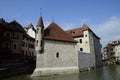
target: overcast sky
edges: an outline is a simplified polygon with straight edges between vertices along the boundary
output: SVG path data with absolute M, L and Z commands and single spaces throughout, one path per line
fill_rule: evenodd
M 31 23 L 35 26 L 36 26 L 39 18 L 42 15 L 44 22 L 45 26 L 49 25 L 54 19 L 54 22 L 58 24 L 61 28 L 65 30 L 75 28 L 81 27 L 84 23 L 88 25 L 101 39 L 101 43 L 103 46 L 107 44 L 108 42 L 113 40 L 120 39 L 120 0 L 1 0 L 0 3 L 0 18 L 2 18 L 6 20 L 8 22 L 15 20 L 18 22 L 24 27 L 30 24 Z M 42 7 L 42 12 L 41 10 Z

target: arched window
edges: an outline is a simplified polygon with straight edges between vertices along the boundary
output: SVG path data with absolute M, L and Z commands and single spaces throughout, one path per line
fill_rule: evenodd
M 56 53 L 56 58 L 59 58 L 59 52 Z

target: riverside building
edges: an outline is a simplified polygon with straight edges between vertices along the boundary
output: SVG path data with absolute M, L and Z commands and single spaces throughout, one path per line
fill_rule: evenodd
M 86 70 L 99 66 L 101 66 L 102 65 L 101 50 L 100 38 L 86 25 L 83 25 L 81 28 L 73 29 L 65 31 L 58 25 L 54 22 L 53 22 L 46 28 L 44 28 L 44 25 L 42 17 L 40 17 L 37 25 L 36 28 L 35 50 L 37 55 L 36 65 L 36 69 L 34 71 L 32 76 L 41 76 L 57 74 L 61 74 L 78 73 L 79 71 Z

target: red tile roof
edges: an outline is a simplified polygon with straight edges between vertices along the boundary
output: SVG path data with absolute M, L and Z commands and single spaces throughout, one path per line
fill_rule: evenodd
M 73 37 L 73 38 L 78 37 L 84 36 L 83 35 L 82 28 L 78 28 L 74 29 L 68 30 L 65 32 L 67 33 Z
M 73 37 L 73 38 L 78 37 L 82 37 L 84 35 L 83 32 L 83 31 L 88 30 L 92 32 L 94 36 L 98 38 L 99 40 L 100 38 L 94 33 L 93 32 L 86 24 L 82 24 L 84 25 L 80 28 L 72 29 L 66 31 L 66 33 L 67 33 Z
M 72 42 L 76 43 L 78 41 L 75 40 L 70 36 L 62 29 L 55 23 L 53 22 L 45 29 L 44 34 L 44 39 L 53 40 L 63 41 L 68 42 Z

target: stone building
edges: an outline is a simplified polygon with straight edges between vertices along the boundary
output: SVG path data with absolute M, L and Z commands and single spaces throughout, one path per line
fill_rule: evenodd
M 115 54 L 116 61 L 119 61 L 120 64 L 120 40 L 117 40 L 115 44 L 114 50 Z
M 22 28 L 20 24 L 15 21 L 9 23 L 2 19 L 0 19 L 0 60 L 1 66 L 6 66 L 4 65 L 8 66 L 7 65 L 9 66 L 13 64 L 14 63 L 21 61 L 22 57 L 21 52 L 22 47 L 21 49 L 22 41 L 22 33 L 26 32 L 22 29 Z
M 34 41 L 35 43 L 35 39 L 31 37 L 26 33 L 23 34 L 22 47 L 21 45 L 22 49 L 22 52 L 23 58 L 26 63 L 26 61 L 29 62 L 35 62 L 36 60 L 35 48 Z
M 85 64 L 84 63 L 85 67 L 87 65 L 90 65 L 85 68 L 89 68 L 98 66 L 102 65 L 101 62 L 101 51 L 100 38 L 96 36 L 93 32 L 87 25 L 83 25 L 83 27 L 81 28 L 69 30 L 65 31 L 58 26 L 55 22 L 52 22 L 45 30 L 44 28 L 44 24 L 41 16 L 36 27 L 36 39 L 35 48 L 37 55 L 36 65 L 36 69 L 34 71 L 32 76 L 40 76 L 56 74 L 63 74 L 74 73 L 79 72 L 80 67 L 84 64 L 80 62 L 84 62 Z M 81 53 L 87 54 L 88 57 L 84 56 L 86 57 L 78 58 L 82 55 L 78 53 L 80 52 Z M 92 64 L 88 64 L 89 60 L 91 63 Z M 86 62 L 82 60 L 87 60 Z M 97 63 L 99 64 L 96 64 Z
M 15 65 L 19 63 L 20 63 L 24 62 L 25 58 L 28 60 L 29 59 L 27 58 L 32 59 L 28 57 L 34 57 L 36 56 L 32 56 L 33 52 L 35 51 L 34 48 L 34 43 L 35 39 L 34 39 L 28 35 L 26 33 L 22 26 L 16 21 L 9 22 L 11 23 L 5 21 L 4 19 L 0 19 L 0 67 L 7 67 Z M 27 55 L 30 55 L 26 57 L 26 55 L 26 53 L 24 56 L 24 53 L 26 49 L 29 49 L 27 53 Z M 24 47 L 23 45 L 24 45 L 27 44 L 27 48 Z M 28 40 L 25 40 L 26 39 Z
M 109 63 L 113 63 L 118 62 L 120 63 L 120 40 L 114 40 L 116 41 L 112 41 L 107 44 L 104 48 L 104 55 L 106 55 L 107 56 L 107 60 L 105 60 Z M 104 57 L 105 59 L 105 56 Z
M 84 25 L 80 28 L 72 29 L 65 31 L 70 35 L 74 38 L 74 39 L 78 41 L 77 45 L 76 46 L 76 50 L 79 51 L 86 53 L 90 53 L 89 57 L 90 59 L 90 66 L 93 67 L 98 67 L 102 65 L 102 58 L 101 49 L 100 38 L 89 28 L 86 24 L 82 24 Z
M 23 47 L 24 51 L 24 56 L 25 54 L 27 58 L 32 58 L 29 60 L 33 59 L 35 62 L 36 57 L 35 48 L 35 33 L 36 31 L 33 25 L 31 24 L 33 23 L 29 24 L 26 28 L 25 26 L 24 29 L 26 32 L 26 33 L 23 38 L 23 42 L 24 40 L 23 44 L 24 48 Z M 30 57 L 27 57 L 28 56 Z M 33 56 L 34 56 L 34 57 L 33 58 Z

